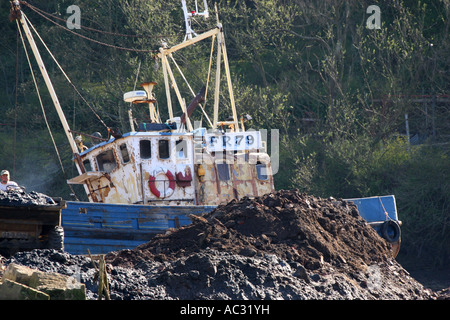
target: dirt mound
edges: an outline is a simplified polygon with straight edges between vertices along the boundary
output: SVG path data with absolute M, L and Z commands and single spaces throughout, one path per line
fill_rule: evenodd
M 114 265 L 133 266 L 137 261 L 152 259 L 160 261 L 171 261 L 208 248 L 252 257 L 258 254 L 273 254 L 285 260 L 298 262 L 309 270 L 316 270 L 326 262 L 334 266 L 345 266 L 357 270 L 373 263 L 386 261 L 391 257 L 390 246 L 359 216 L 356 206 L 341 200 L 318 198 L 295 191 L 281 191 L 253 199 L 246 198 L 220 206 L 210 213 L 200 217 L 193 216 L 193 224 L 169 234 L 159 236 L 133 250 L 110 255 L 106 258 Z
M 192 217 L 193 223 L 182 228 L 157 236 L 147 243 L 130 250 L 124 250 L 108 253 L 106 257 L 111 300 L 183 299 L 188 300 L 210 299 L 283 299 L 288 300 L 311 299 L 447 299 L 446 292 L 439 295 L 425 288 L 408 274 L 391 256 L 390 248 L 359 215 L 355 206 L 341 200 L 316 198 L 293 190 L 278 192 L 254 199 L 246 198 L 220 206 L 210 213 L 200 217 Z M 87 256 L 76 256 L 53 250 L 34 250 L 20 253 L 3 262 L 4 266 L 14 262 L 50 272 L 56 272 L 75 277 L 86 286 L 88 299 L 97 299 L 96 270 L 92 261 Z
M 192 216 L 193 221 L 191 225 L 157 236 L 150 241 L 131 250 L 124 250 L 108 254 L 105 259 L 117 270 L 140 270 L 149 284 L 139 298 L 149 295 L 158 299 L 431 299 L 436 297 L 412 278 L 391 256 L 391 247 L 359 216 L 356 206 L 343 200 L 323 199 L 293 191 L 282 190 L 277 192 L 253 199 L 246 198 L 217 207 L 214 211 L 200 217 Z

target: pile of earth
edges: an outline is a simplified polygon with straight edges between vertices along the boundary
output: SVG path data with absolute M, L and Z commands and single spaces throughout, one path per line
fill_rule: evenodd
M 253 199 L 245 198 L 240 201 L 234 200 L 227 204 L 218 207 L 213 211 L 200 217 L 192 216 L 193 224 L 169 234 L 160 235 L 133 250 L 114 253 L 106 256 L 112 265 L 131 266 L 141 261 L 153 260 L 160 261 L 172 261 L 201 251 L 206 248 L 250 257 L 263 254 L 272 254 L 287 261 L 293 261 L 300 264 L 309 270 L 316 270 L 323 266 L 325 262 L 335 267 L 349 268 L 353 270 L 361 270 L 374 263 L 387 262 L 392 257 L 390 245 L 382 239 L 378 235 L 360 216 L 356 206 L 345 201 L 332 198 L 324 199 L 302 194 L 295 190 L 291 191 L 281 191 Z
M 200 217 L 192 217 L 193 224 L 157 236 L 146 243 L 131 250 L 112 252 L 106 255 L 111 300 L 153 299 L 290 299 L 439 299 L 448 297 L 425 288 L 413 278 L 391 256 L 391 248 L 359 215 L 356 207 L 342 200 L 318 198 L 294 191 L 281 191 L 252 199 L 246 198 L 217 207 L 214 211 Z M 53 250 L 34 250 L 20 253 L 2 262 L 4 266 L 13 262 L 36 268 L 43 271 L 55 272 L 74 276 L 86 285 L 88 299 L 97 298 L 96 271 L 93 260 L 86 256 L 76 256 Z
M 23 206 L 46 205 L 55 205 L 56 203 L 53 198 L 41 193 L 33 191 L 27 193 L 24 188 L 19 187 L 17 188 L 13 188 L 9 190 L 5 191 L 0 190 L 0 206 Z

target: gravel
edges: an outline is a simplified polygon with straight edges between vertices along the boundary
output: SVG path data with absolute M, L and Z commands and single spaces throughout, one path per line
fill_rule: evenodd
M 426 288 L 412 277 L 391 255 L 390 246 L 358 215 L 356 207 L 342 200 L 317 198 L 291 190 L 283 190 L 254 199 L 246 198 L 220 206 L 216 210 L 201 217 L 194 218 L 191 225 L 156 236 L 148 242 L 133 249 L 112 252 L 105 255 L 111 300 L 200 300 L 351 300 L 355 299 L 372 300 L 423 300 L 446 299 L 449 291 L 434 292 Z M 74 277 L 86 285 L 88 299 L 97 299 L 97 272 L 91 257 L 53 250 L 35 250 L 27 252 L 20 252 L 9 258 L 0 258 L 0 264 L 4 267 L 13 262 L 48 272 L 56 272 Z

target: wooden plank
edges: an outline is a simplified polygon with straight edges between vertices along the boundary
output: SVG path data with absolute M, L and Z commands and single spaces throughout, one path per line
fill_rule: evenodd
M 104 172 L 94 171 L 89 171 L 84 173 L 83 173 L 80 175 L 75 177 L 68 180 L 67 181 L 68 184 L 83 184 L 87 181 L 85 180 L 94 180 L 98 179 L 104 175 Z
M 28 211 L 20 211 L 0 210 L 0 221 L 7 223 L 35 224 L 42 225 L 60 225 L 60 212 Z

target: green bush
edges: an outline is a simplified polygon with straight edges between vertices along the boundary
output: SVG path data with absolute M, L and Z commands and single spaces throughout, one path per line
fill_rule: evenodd
M 405 248 L 399 258 L 408 263 L 413 260 L 415 264 L 431 267 L 442 267 L 450 264 L 450 235 L 449 231 L 450 219 L 450 185 L 449 181 L 450 171 L 450 163 L 448 155 L 443 150 L 430 146 L 423 146 L 408 162 L 407 169 L 401 179 L 401 183 L 394 190 L 397 200 L 397 205 L 400 217 L 403 222 L 403 247 Z
M 303 155 L 297 157 L 295 174 L 291 181 L 292 186 L 313 194 L 324 197 L 332 196 L 344 198 L 351 197 L 364 197 L 391 194 L 395 195 L 399 217 L 402 222 L 402 249 L 398 258 L 405 263 L 423 264 L 432 267 L 441 267 L 450 263 L 450 235 L 449 231 L 450 217 L 450 161 L 445 150 L 428 145 L 410 146 L 402 136 L 370 148 L 369 142 L 364 139 L 332 141 L 316 140 L 309 138 L 303 140 Z

